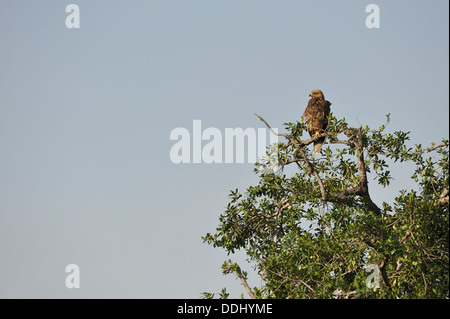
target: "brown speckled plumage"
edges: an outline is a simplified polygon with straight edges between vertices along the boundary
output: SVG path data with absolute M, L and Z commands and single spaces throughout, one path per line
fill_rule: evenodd
M 327 127 L 328 123 L 328 116 L 330 112 L 330 107 L 331 103 L 325 99 L 322 90 L 313 90 L 310 95 L 311 97 L 305 110 L 303 116 L 308 124 L 308 130 L 311 137 L 324 132 Z M 314 152 L 320 155 L 322 146 L 325 140 L 325 137 L 323 137 L 314 142 Z

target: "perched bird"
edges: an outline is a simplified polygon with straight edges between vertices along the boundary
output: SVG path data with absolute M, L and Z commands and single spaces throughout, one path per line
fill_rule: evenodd
M 311 137 L 316 136 L 324 132 L 327 127 L 328 123 L 328 116 L 330 112 L 330 107 L 331 103 L 326 100 L 321 90 L 313 90 L 310 94 L 311 99 L 310 99 L 306 108 L 303 115 L 306 121 L 308 126 L 308 130 Z M 325 140 L 325 137 L 322 137 L 314 142 L 314 152 L 320 155 L 322 146 Z

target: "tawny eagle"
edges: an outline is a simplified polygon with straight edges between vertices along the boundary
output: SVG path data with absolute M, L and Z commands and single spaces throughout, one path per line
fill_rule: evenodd
M 323 92 L 320 90 L 312 90 L 309 96 L 311 97 L 308 103 L 307 107 L 304 112 L 303 116 L 307 122 L 308 128 L 309 133 L 311 137 L 316 136 L 322 133 L 326 130 L 328 123 L 328 118 L 330 111 L 330 107 L 331 103 L 325 99 Z M 314 142 L 314 152 L 320 155 L 322 146 L 325 140 L 325 137 L 322 137 Z

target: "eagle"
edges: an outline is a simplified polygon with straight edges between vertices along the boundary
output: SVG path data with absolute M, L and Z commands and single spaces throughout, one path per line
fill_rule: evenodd
M 312 91 L 309 96 L 311 97 L 305 110 L 303 116 L 307 123 L 310 136 L 313 137 L 318 135 L 324 132 L 327 127 L 328 123 L 328 115 L 329 117 L 331 103 L 325 99 L 324 95 L 322 91 L 317 89 Z M 325 137 L 322 137 L 314 142 L 314 152 L 320 155 L 322 146 L 325 140 Z

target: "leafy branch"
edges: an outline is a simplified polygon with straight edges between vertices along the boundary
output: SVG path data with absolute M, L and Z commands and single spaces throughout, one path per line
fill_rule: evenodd
M 392 133 L 385 133 L 389 120 L 377 129 L 362 126 L 350 127 L 343 119 L 339 120 L 330 115 L 327 130 L 317 136 L 304 138 L 307 128 L 303 119 L 294 123 L 285 123 L 287 133 L 276 133 L 265 119 L 255 114 L 273 133 L 285 138 L 285 142 L 278 142 L 276 155 L 281 174 L 264 174 L 264 163 L 256 163 L 255 173 L 259 174 L 259 183 L 242 193 L 237 189 L 230 192 L 230 200 L 224 212 L 219 218 L 219 225 L 213 234 L 207 233 L 203 240 L 214 247 L 221 247 L 229 254 L 243 248 L 264 283 L 260 289 L 248 286 L 246 272 L 230 261 L 224 264 L 223 269 L 226 274 L 234 273 L 251 298 L 437 298 L 448 297 L 449 267 L 448 240 L 449 216 L 449 142 L 445 139 L 437 145 L 408 147 L 409 132 L 396 131 Z M 388 166 L 393 162 L 410 162 L 416 165 L 411 177 L 417 184 L 419 190 L 402 190 L 392 198 L 377 205 L 372 199 L 369 187 L 369 174 L 374 174 L 374 180 L 383 187 L 389 187 L 392 177 Z M 378 265 L 381 287 L 373 290 L 365 285 L 366 274 L 365 267 L 369 264 Z M 329 141 L 321 156 L 315 156 L 308 146 L 322 136 Z

